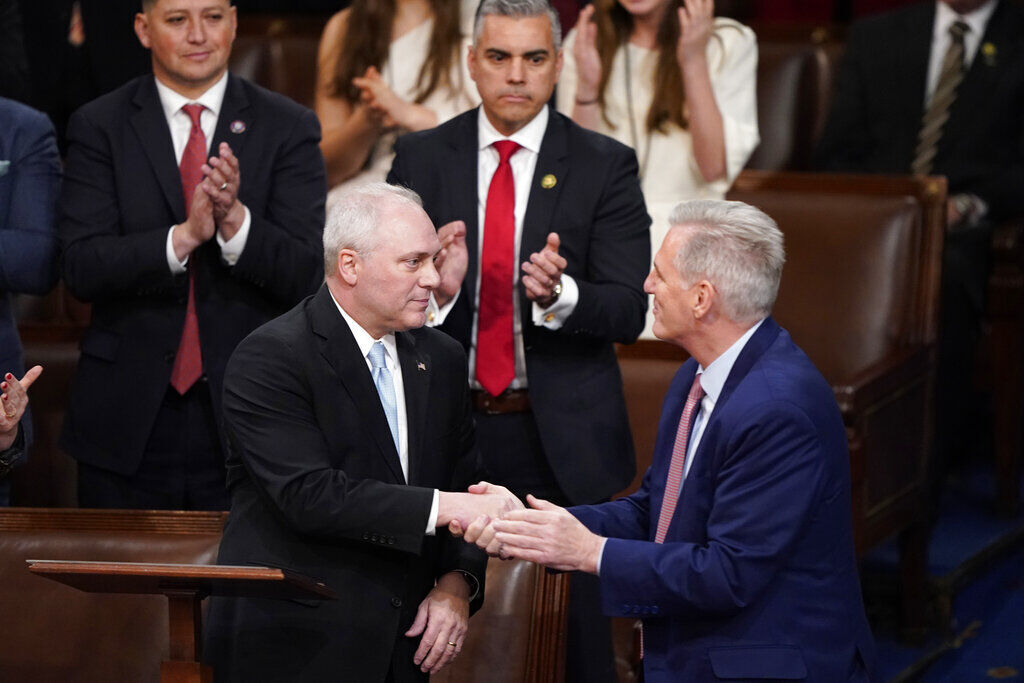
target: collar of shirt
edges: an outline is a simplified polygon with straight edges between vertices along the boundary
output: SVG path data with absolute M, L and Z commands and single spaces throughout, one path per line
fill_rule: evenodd
M 970 27 L 970 31 L 965 34 L 965 45 L 964 62 L 966 67 L 970 66 L 986 29 L 987 24 L 997 4 L 997 0 L 989 0 L 974 11 L 963 15 L 958 14 L 944 2 L 937 0 L 937 6 L 933 31 L 933 44 L 943 44 L 942 54 L 951 39 L 949 35 L 949 29 L 952 24 L 958 21 L 963 21 Z
M 548 106 L 546 104 L 539 113 L 528 123 L 510 136 L 506 137 L 496 130 L 489 120 L 486 113 L 481 105 L 478 114 L 478 134 L 479 150 L 483 151 L 499 140 L 509 139 L 535 154 L 539 153 L 542 141 L 547 128 L 549 116 Z
M 350 329 L 364 359 L 368 367 L 372 368 L 368 356 L 372 346 L 377 341 L 381 341 L 385 347 L 386 355 L 386 364 L 394 377 L 397 366 L 397 346 L 395 333 L 388 333 L 378 340 L 373 338 L 367 331 L 346 312 L 332 295 L 332 300 Z
M 164 84 L 154 77 L 158 94 L 166 119 L 170 122 L 173 116 L 180 111 L 182 106 L 194 102 L 202 105 L 217 118 L 221 108 L 226 90 L 228 78 L 228 74 L 226 70 L 220 79 L 196 99 L 188 99 Z
M 701 376 L 701 385 L 706 395 L 702 401 L 701 408 L 703 413 L 708 413 L 716 404 L 736 360 L 749 340 L 765 320 L 761 319 L 749 329 L 724 352 L 705 368 L 699 367 L 698 372 Z

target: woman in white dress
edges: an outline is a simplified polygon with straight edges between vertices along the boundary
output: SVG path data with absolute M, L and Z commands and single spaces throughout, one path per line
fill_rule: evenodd
M 394 140 L 403 133 L 432 127 L 478 104 L 479 97 L 464 67 L 466 47 L 471 39 L 475 0 L 354 0 L 349 7 L 331 17 L 320 40 L 315 110 L 322 126 L 322 148 L 331 189 L 327 202 L 341 190 L 352 185 L 384 180 L 392 161 Z
M 652 255 L 657 250 L 667 230 L 669 211 L 680 200 L 699 198 L 722 198 L 759 142 L 756 107 L 757 40 L 749 28 L 730 19 L 715 18 L 713 0 L 598 0 L 584 9 L 565 42 L 563 71 L 558 86 L 557 107 L 580 124 L 632 146 L 637 153 L 644 196 L 652 219 Z M 643 336 L 651 338 L 651 314 Z

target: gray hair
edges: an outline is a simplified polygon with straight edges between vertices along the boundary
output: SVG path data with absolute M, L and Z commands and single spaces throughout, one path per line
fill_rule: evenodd
M 676 204 L 669 217 L 670 225 L 690 228 L 689 235 L 673 258 L 673 264 L 688 287 L 701 279 L 709 280 L 721 296 L 723 313 L 735 322 L 751 323 L 769 315 L 777 294 L 785 257 L 783 236 L 774 220 L 759 209 L 739 201 L 695 200 Z
M 562 36 L 558 12 L 549 4 L 548 0 L 481 0 L 476 12 L 473 30 L 473 46 L 477 45 L 482 28 L 484 17 L 493 15 L 517 18 L 527 18 L 539 16 L 546 14 L 550 22 L 554 47 L 556 53 L 561 50 Z
M 407 188 L 380 182 L 376 182 L 359 186 L 345 192 L 333 204 L 327 214 L 323 236 L 325 275 L 335 271 L 338 254 L 342 249 L 351 249 L 362 255 L 371 254 L 379 245 L 379 232 L 378 228 L 381 210 L 388 205 L 411 206 L 422 208 L 422 200 L 418 194 Z

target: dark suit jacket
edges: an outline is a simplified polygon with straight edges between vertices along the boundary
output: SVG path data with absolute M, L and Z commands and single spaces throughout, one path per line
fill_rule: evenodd
M 697 365 L 692 358 L 680 368 L 665 398 L 653 462 L 637 494 L 605 504 L 570 509 L 589 529 L 608 537 L 599 571 L 604 611 L 613 616 L 643 617 L 647 682 L 766 678 L 829 682 L 866 679 L 866 672 L 855 665 L 857 653 L 870 668 L 874 647 L 863 609 L 856 568 L 852 535 L 849 463 L 844 426 L 830 387 L 785 331 L 769 317 L 750 339 L 735 362 L 698 445 L 664 544 L 653 543 L 677 426 Z
M 927 1 L 862 20 L 851 28 L 836 86 L 830 115 L 817 151 L 817 166 L 826 170 L 880 173 L 909 173 L 925 108 L 924 95 L 936 3 Z M 951 193 L 975 193 L 989 204 L 991 216 L 995 221 L 1024 211 L 1024 93 L 1024 7 L 1002 0 L 990 18 L 980 48 L 961 84 L 939 143 L 933 173 L 947 175 Z
M 143 76 L 81 108 L 71 119 L 65 184 L 61 198 L 59 232 L 64 253 L 63 274 L 71 293 L 93 304 L 91 323 L 81 343 L 82 355 L 72 389 L 61 444 L 75 459 L 127 475 L 136 471 L 154 419 L 167 387 L 184 320 L 189 276 L 170 274 L 165 251 L 168 228 L 186 219 L 184 199 L 170 135 L 152 76 Z M 325 171 L 318 146 L 319 126 L 313 113 L 286 98 L 230 75 L 211 150 L 226 140 L 241 163 L 240 199 L 251 211 L 252 221 L 245 249 L 233 268 L 226 265 L 213 238 L 192 254 L 203 363 L 216 410 L 219 415 L 223 371 L 231 352 L 246 334 L 314 291 L 323 278 L 321 235 L 324 221 Z M 245 123 L 243 133 L 230 130 L 234 121 Z
M 486 555 L 442 530 L 432 538 L 424 535 L 434 488 L 463 491 L 477 473 L 465 354 L 456 342 L 436 330 L 422 329 L 397 334 L 408 416 L 410 477 L 405 485 L 396 449 L 367 364 L 325 285 L 319 292 L 279 318 L 258 329 L 239 345 L 226 370 L 224 404 L 232 509 L 220 547 L 219 563 L 283 566 L 322 580 L 340 595 L 337 601 L 307 604 L 284 601 L 230 599 L 214 600 L 209 617 L 209 659 L 217 668 L 218 679 L 248 681 L 384 681 L 396 639 L 410 627 L 418 606 L 439 576 L 455 568 L 471 572 L 483 584 Z M 408 672 L 416 671 L 409 652 Z
M 634 151 L 609 138 L 581 128 L 561 114 L 552 110 L 537 162 L 526 211 L 519 252 L 523 259 L 544 247 L 549 232 L 557 232 L 561 239 L 560 253 L 568 262 L 565 272 L 579 284 L 579 304 L 560 330 L 552 331 L 532 324 L 532 306 L 521 287 L 519 292 L 530 399 L 545 453 L 562 490 L 575 503 L 595 502 L 611 496 L 629 483 L 636 469 L 633 447 L 613 342 L 632 343 L 643 329 L 647 298 L 642 285 L 650 266 L 649 219 L 640 189 Z M 434 129 L 402 137 L 395 146 L 396 156 L 387 181 L 409 187 L 422 195 L 424 207 L 437 227 L 456 219 L 466 221 L 469 267 L 459 299 L 442 328 L 468 348 L 471 341 L 478 262 L 477 109 L 463 114 Z M 557 182 L 545 189 L 540 180 L 551 174 Z
M 44 114 L 14 101 L 0 98 L 0 375 L 9 371 L 19 377 L 23 375 L 22 351 L 12 306 L 14 293 L 45 294 L 53 287 L 58 276 L 57 263 L 58 252 L 55 213 L 61 170 L 53 125 Z M 26 436 L 30 438 L 30 420 L 25 418 Z

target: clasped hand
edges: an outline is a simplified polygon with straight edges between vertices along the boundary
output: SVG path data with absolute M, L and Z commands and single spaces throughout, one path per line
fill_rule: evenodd
M 465 528 L 453 521 L 448 527 L 453 535 L 462 536 L 466 542 L 474 543 L 493 557 L 504 559 L 518 558 L 563 571 L 581 571 L 595 574 L 603 547 L 604 539 L 590 531 L 568 511 L 547 501 L 528 495 L 527 501 L 532 509 L 520 508 L 506 511 L 498 517 L 480 516 Z
M 221 142 L 216 156 L 211 156 L 202 167 L 204 177 L 194 190 L 188 216 L 184 222 L 175 228 L 173 239 L 176 257 L 181 261 L 196 248 L 210 239 L 219 230 L 223 241 L 231 240 L 241 226 L 246 212 L 238 198 L 240 183 L 240 164 L 227 142 Z

